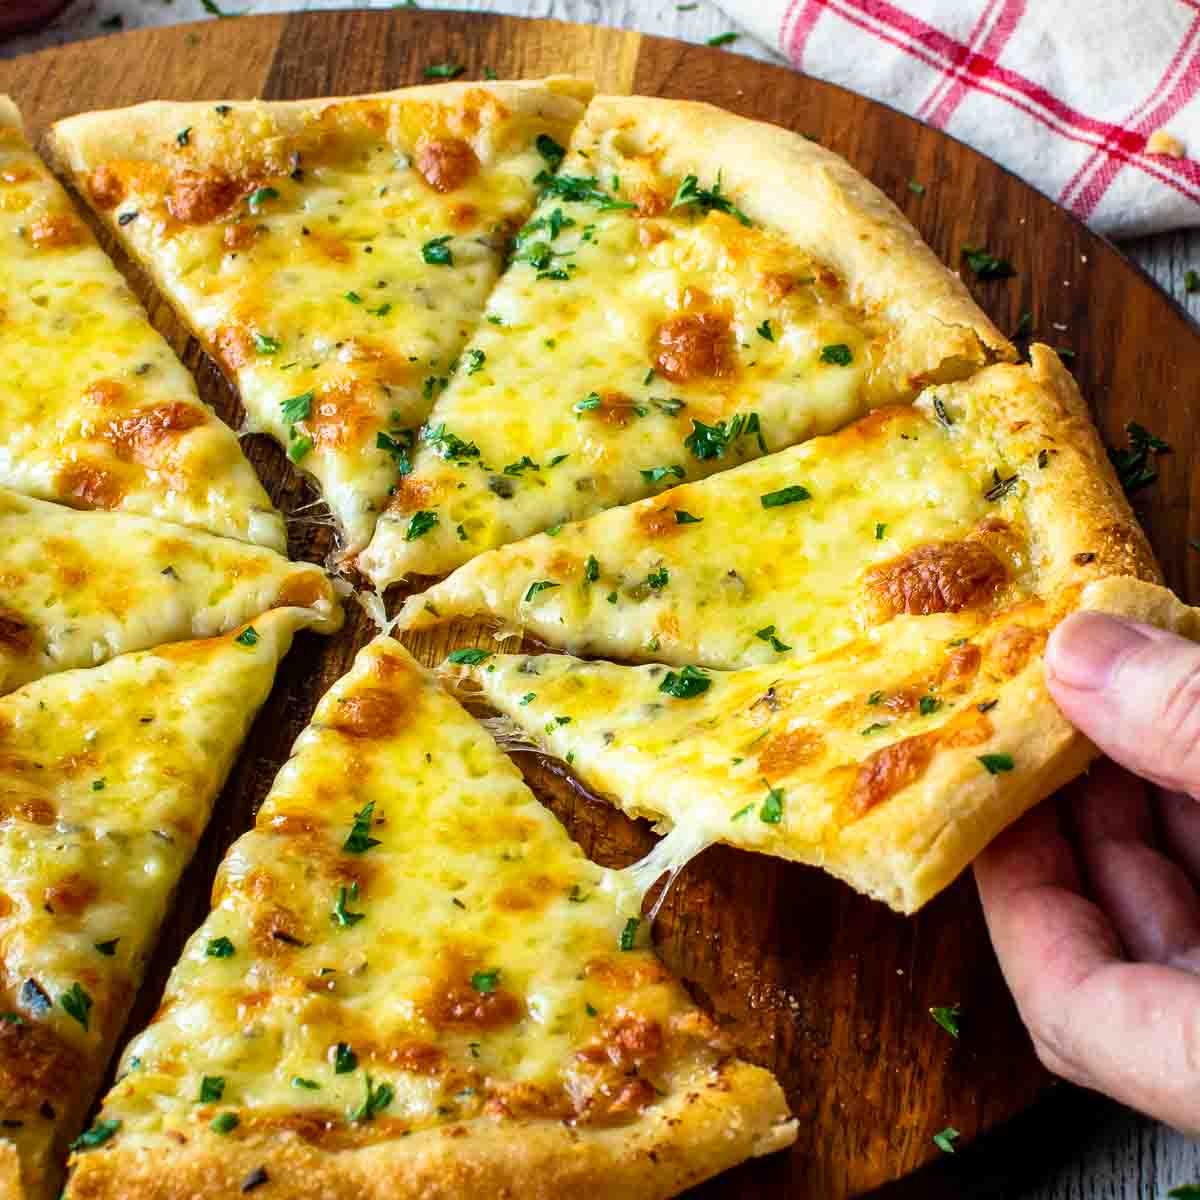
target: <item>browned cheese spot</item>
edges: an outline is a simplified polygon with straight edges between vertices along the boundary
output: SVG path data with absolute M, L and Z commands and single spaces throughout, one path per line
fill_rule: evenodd
M 991 601 L 1007 580 L 1007 570 L 1003 562 L 989 549 L 977 540 L 923 543 L 888 561 L 873 566 L 864 575 L 864 585 L 876 619 L 881 622 L 900 614 L 923 615 L 961 611 L 984 606 Z
M 652 340 L 651 354 L 656 370 L 674 382 L 684 383 L 700 379 L 718 379 L 732 375 L 735 367 L 729 318 L 717 313 L 684 313 L 659 324 Z
M 416 149 L 415 164 L 418 172 L 434 190 L 440 193 L 447 193 L 457 190 L 475 176 L 481 165 L 470 144 L 461 138 L 422 138 Z

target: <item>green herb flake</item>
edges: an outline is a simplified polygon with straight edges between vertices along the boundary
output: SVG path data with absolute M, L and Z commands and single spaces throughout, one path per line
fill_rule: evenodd
M 344 1042 L 340 1042 L 336 1044 L 334 1055 L 334 1068 L 335 1074 L 344 1074 L 353 1072 L 357 1068 L 358 1062 L 357 1057 L 349 1044 Z
M 944 1152 L 950 1154 L 955 1153 L 954 1148 L 954 1143 L 960 1136 L 959 1131 L 949 1126 L 933 1136 L 933 1142 Z
M 410 542 L 418 539 L 426 534 L 437 525 L 439 517 L 435 511 L 421 510 L 413 514 L 408 524 L 405 534 L 405 541 Z
M 909 191 L 918 196 L 924 195 L 926 190 L 926 186 L 915 179 L 910 179 L 907 185 Z
M 535 141 L 535 147 L 538 153 L 546 163 L 549 170 L 554 171 L 558 169 L 566 154 L 566 149 L 548 135 L 543 133 L 538 135 Z
M 942 701 L 930 695 L 926 695 L 921 697 L 919 704 L 919 711 L 922 716 L 930 716 L 942 707 Z
M 120 1129 L 123 1123 L 119 1120 L 97 1119 L 89 1129 L 85 1131 L 70 1144 L 69 1149 L 73 1151 L 92 1149 L 109 1141 Z
M 702 523 L 703 519 L 683 510 L 674 510 L 675 519 L 677 524 L 689 524 Z
M 659 691 L 678 699 L 692 699 L 706 692 L 711 685 L 711 679 L 705 672 L 687 664 L 679 672 L 669 671 L 659 686 Z
M 366 1095 L 361 1104 L 348 1113 L 348 1119 L 353 1122 L 370 1121 L 390 1106 L 394 1098 L 394 1089 L 390 1084 L 382 1083 L 376 1087 L 368 1073 L 365 1078 Z
M 343 844 L 343 851 L 354 854 L 362 854 L 381 844 L 379 840 L 370 836 L 370 830 L 372 826 L 375 802 L 370 801 L 354 815 L 351 830 Z
M 1006 753 L 993 753 L 978 756 L 978 760 L 990 774 L 994 775 L 1000 773 L 1009 772 L 1014 769 L 1014 761 L 1011 755 Z
M 736 821 L 741 819 L 748 815 L 754 808 L 754 803 L 751 802 L 731 815 L 730 820 L 732 821 Z
M 681 466 L 675 464 L 640 470 L 642 477 L 647 483 L 657 483 L 668 477 L 676 478 L 681 480 L 685 478 L 685 471 Z
M 532 692 L 525 693 L 519 701 L 519 706 L 526 706 L 536 698 L 536 693 Z
M 775 337 L 771 327 L 771 323 L 769 319 L 764 319 L 760 325 L 756 327 L 756 333 L 762 338 L 770 342 L 775 342 Z
M 314 446 L 313 440 L 305 435 L 294 439 L 290 442 L 287 451 L 289 459 L 297 464 L 304 459 Z
M 930 1007 L 929 1012 L 931 1017 L 939 1026 L 956 1039 L 959 1037 L 959 1019 L 961 1009 L 959 1003 L 950 1006 L 940 1007 Z
M 351 911 L 346 905 L 357 900 L 359 892 L 359 886 L 357 880 L 347 887 L 343 885 L 339 889 L 338 896 L 331 914 L 331 919 L 337 926 L 349 928 L 365 918 L 366 914 L 362 912 Z
M 117 946 L 121 938 L 114 938 L 106 941 L 94 943 L 94 949 L 103 956 L 111 957 L 115 956 Z
M 499 968 L 472 973 L 470 980 L 471 986 L 476 992 L 483 994 L 494 993 L 499 986 L 501 972 Z
M 1200 276 L 1195 269 L 1190 269 L 1185 272 L 1184 279 L 1184 285 L 1186 293 L 1193 294 L 1200 291 Z
M 453 266 L 453 256 L 449 245 L 452 235 L 443 235 L 429 240 L 422 245 L 421 252 L 424 262 L 429 265 Z
M 475 348 L 471 348 L 466 351 L 464 355 L 464 362 L 466 366 L 466 372 L 467 376 L 476 374 L 482 371 L 486 361 L 486 352 Z
M 429 79 L 437 79 L 454 80 L 466 70 L 465 66 L 458 63 L 447 62 L 428 65 L 424 68 L 424 78 Z
M 811 494 L 807 488 L 802 485 L 791 485 L 777 491 L 761 495 L 760 499 L 761 505 L 764 509 L 776 508 L 811 499 Z
M 307 1078 L 298 1076 L 294 1076 L 291 1080 L 291 1086 L 298 1089 L 311 1091 L 320 1090 L 321 1086 L 317 1081 Z
M 248 625 L 234 640 L 237 644 L 248 647 L 252 647 L 256 645 L 260 639 L 259 635 L 252 625 Z
M 821 350 L 819 355 L 821 363 L 843 366 L 849 366 L 853 359 L 852 352 L 847 344 L 843 343 L 825 345 Z
M 629 917 L 626 922 L 619 936 L 619 949 L 624 952 L 632 951 L 635 947 L 637 935 L 640 924 L 640 917 Z
M 197 1103 L 219 1103 L 223 1097 L 225 1086 L 225 1079 L 220 1076 L 206 1076 L 202 1077 Z
M 762 803 L 759 813 L 760 820 L 768 824 L 778 824 L 782 821 L 784 792 L 783 788 L 768 788 L 768 793 Z
M 94 1003 L 92 998 L 88 993 L 78 982 L 74 982 L 69 990 L 60 996 L 60 1003 L 63 1008 L 86 1032 L 89 1028 L 89 1016 Z
M 537 595 L 544 591 L 557 588 L 562 585 L 553 581 L 545 580 L 540 580 L 532 582 L 524 595 L 524 602 L 528 603 Z
M 776 626 L 771 624 L 755 632 L 755 637 L 769 643 L 773 649 L 778 653 L 783 653 L 791 650 L 793 647 L 782 642 L 776 634 Z
M 451 663 L 471 666 L 478 665 L 492 656 L 493 652 L 475 648 L 463 648 L 450 653 L 447 660 Z
M 256 189 L 249 195 L 248 204 L 251 213 L 258 215 L 264 204 L 279 197 L 279 193 L 274 187 L 264 186 Z
M 1108 449 L 1108 455 L 1126 494 L 1131 494 L 1154 483 L 1158 477 L 1158 471 L 1154 461 L 1157 455 L 1171 452 L 1171 446 L 1136 422 L 1130 422 L 1125 426 L 1129 446 L 1125 449 Z
M 740 34 L 736 32 L 725 32 L 706 39 L 706 45 L 714 47 L 719 47 L 731 44 L 739 39 Z
M 183 129 L 176 134 L 176 144 L 181 147 L 187 147 L 190 143 L 190 138 L 192 127 L 190 126 Z
M 994 256 L 985 248 L 964 245 L 961 250 L 962 256 L 970 269 L 978 279 L 983 280 L 1013 277 L 1017 273 L 1007 260 Z
M 860 731 L 861 736 L 870 736 L 878 732 L 884 731 L 890 727 L 888 723 L 878 722 L 869 725 Z
M 240 1118 L 238 1114 L 231 1112 L 226 1112 L 216 1116 L 210 1124 L 210 1129 L 219 1134 L 227 1134 L 239 1126 Z
M 598 561 L 594 555 L 589 555 L 585 563 L 584 575 L 585 581 L 589 583 L 594 582 L 599 578 L 600 570 Z
M 255 331 L 252 335 L 254 344 L 257 354 L 267 356 L 277 353 L 281 348 L 281 344 L 279 340 L 271 336 L 262 334 Z
M 751 226 L 751 219 L 722 192 L 721 177 L 719 172 L 714 185 L 711 189 L 701 187 L 697 176 L 689 174 L 681 182 L 671 205 L 672 210 L 683 207 L 693 208 L 703 213 L 718 211 L 732 216 L 745 226 Z
M 648 574 L 645 582 L 648 587 L 655 591 L 660 591 L 666 588 L 669 583 L 669 571 L 664 565 Z
M 235 946 L 227 936 L 221 936 L 214 939 L 210 939 L 207 943 L 205 953 L 207 957 L 216 958 L 227 958 L 235 955 Z
M 887 523 L 877 522 L 875 525 L 875 532 L 874 534 L 875 540 L 880 541 L 884 539 L 887 527 Z
M 286 423 L 291 424 L 308 419 L 311 413 L 311 406 L 314 399 L 314 394 L 311 390 L 281 401 L 281 412 L 282 418 Z

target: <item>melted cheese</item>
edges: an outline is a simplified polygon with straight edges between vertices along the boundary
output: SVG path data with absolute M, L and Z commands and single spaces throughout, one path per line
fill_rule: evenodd
M 0 111 L 0 484 L 22 493 L 83 508 L 106 508 L 148 515 L 283 550 L 286 542 L 283 524 L 239 449 L 234 433 L 201 404 L 192 379 L 157 332 L 46 168 Z
M 0 694 L 46 674 L 99 664 L 114 656 L 171 642 L 219 635 L 273 608 L 293 606 L 311 608 L 317 628 L 330 633 L 340 626 L 341 614 L 331 582 L 316 565 L 289 562 L 270 550 L 133 515 L 102 512 L 77 512 L 0 489 L 0 543 L 4 548 L 0 568 Z
M 589 863 L 478 723 L 429 679 L 398 644 L 382 636 L 361 652 L 352 670 L 323 699 L 259 812 L 255 829 L 233 845 L 218 875 L 213 912 L 186 946 L 154 1023 L 130 1044 L 102 1118 L 122 1122 L 118 1140 L 141 1142 L 163 1133 L 202 1138 L 218 1113 L 238 1116 L 234 1139 L 287 1130 L 327 1148 L 357 1146 L 476 1117 L 562 1119 L 603 1125 L 629 1120 L 715 1061 L 716 1034 L 636 933 L 637 897 L 619 874 Z M 354 1115 L 372 1090 L 390 1088 L 387 1103 L 373 1116 Z M 196 1102 L 205 1075 L 224 1080 L 220 1103 Z M 228 956 L 212 957 L 217 939 L 227 939 Z
M 30 684 L 0 700 L 0 964 L 3 970 L 0 1031 L 0 1105 L 5 1137 L 17 1144 L 30 1194 L 42 1195 L 57 1168 L 49 1156 L 52 1143 L 60 1156 L 81 1121 L 125 1019 L 171 895 L 206 825 L 214 801 L 295 630 L 313 621 L 312 613 L 290 608 L 255 618 L 256 642 L 233 635 L 121 656 L 95 669 L 66 672 Z
M 971 382 L 930 390 L 917 405 L 883 408 L 831 437 L 819 438 L 707 479 L 480 556 L 404 606 L 399 627 L 416 630 L 452 617 L 485 613 L 572 652 L 724 668 L 774 662 L 785 656 L 807 657 L 860 636 L 878 620 L 863 578 L 923 544 L 960 541 L 979 531 L 982 521 L 1004 519 L 1005 535 L 995 537 L 1009 575 L 993 604 L 1027 596 L 1033 577 L 1017 490 L 989 500 L 994 470 L 1007 479 L 1018 464 L 1012 463 L 987 412 L 988 376 Z M 944 413 L 955 423 L 941 422 L 931 404 L 936 395 Z
M 285 130 L 265 105 L 220 106 L 196 117 L 196 105 L 167 110 L 160 119 L 190 127 L 186 143 L 155 146 L 149 159 L 90 164 L 89 194 L 242 392 L 248 428 L 272 434 L 318 483 L 351 551 L 364 545 L 399 474 L 398 458 L 379 446 L 381 433 L 401 446 L 408 432 L 420 425 L 455 366 L 500 270 L 509 234 L 522 223 L 534 201 L 533 177 L 547 164 L 536 148 L 537 137 L 565 138 L 582 106 L 549 105 L 546 117 L 512 112 L 480 88 L 439 105 L 396 97 L 313 106 L 300 130 Z M 250 148 L 233 164 L 214 163 L 220 147 L 240 135 Z
M 669 205 L 682 180 L 657 178 L 644 159 L 624 156 L 615 140 L 595 141 L 581 125 L 560 177 L 586 177 L 608 202 L 576 202 L 548 192 L 518 242 L 518 254 L 489 301 L 487 318 L 471 339 L 471 348 L 486 357 L 480 372 L 456 375 L 433 409 L 410 477 L 403 482 L 359 564 L 379 588 L 410 574 L 440 574 L 493 547 L 658 491 L 663 484 L 645 474 L 666 468 L 691 480 L 843 425 L 866 408 L 872 365 L 887 343 L 881 325 L 855 308 L 837 275 L 766 228 L 745 226 L 732 214 Z M 700 453 L 684 444 L 696 427 L 747 421 L 754 415 L 758 426 Z M 419 510 L 437 514 L 435 527 L 417 537 L 410 522 Z M 437 432 L 442 430 L 475 449 L 464 455 Z

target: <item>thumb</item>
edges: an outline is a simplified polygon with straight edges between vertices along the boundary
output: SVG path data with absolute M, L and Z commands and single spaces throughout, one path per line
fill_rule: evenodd
M 1171 633 L 1150 626 L 1095 612 L 1074 612 L 1052 632 L 1045 654 L 1046 677 L 1052 696 L 1065 715 L 1109 757 L 1138 774 L 1168 788 L 1200 798 L 1200 647 Z

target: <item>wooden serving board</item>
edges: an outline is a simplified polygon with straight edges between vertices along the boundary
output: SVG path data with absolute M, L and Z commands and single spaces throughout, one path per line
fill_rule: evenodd
M 0 87 L 20 103 L 35 135 L 68 113 L 153 99 L 294 98 L 376 90 L 420 82 L 426 65 L 450 61 L 466 64 L 465 78 L 481 78 L 488 67 L 504 79 L 570 71 L 594 77 L 600 89 L 702 99 L 806 133 L 843 154 L 898 202 L 942 258 L 956 265 L 963 244 L 982 244 L 1015 263 L 1016 279 L 975 285 L 976 296 L 1001 327 L 1012 331 L 1027 310 L 1038 338 L 1077 352 L 1076 371 L 1108 441 L 1121 441 L 1124 422 L 1137 418 L 1175 447 L 1140 507 L 1169 579 L 1182 594 L 1200 584 L 1200 555 L 1186 549 L 1187 526 L 1200 500 L 1200 478 L 1188 479 L 1200 446 L 1200 426 L 1190 414 L 1200 369 L 1200 342 L 1181 312 L 1111 247 L 998 166 L 937 131 L 840 89 L 724 52 L 615 30 L 493 16 L 404 10 L 331 12 L 242 18 L 130 33 L 0 63 Z M 786 1196 L 833 1200 L 863 1194 L 940 1156 L 931 1137 L 952 1124 L 967 1142 L 1029 1106 L 1048 1086 L 999 977 L 971 879 L 962 880 L 913 919 L 902 919 L 814 870 L 718 846 L 695 860 L 676 882 L 653 931 L 658 951 L 753 1060 L 777 1071 L 800 1124 L 795 1150 L 733 1171 L 697 1190 L 707 1198 Z M 247 743 L 181 893 L 130 1026 L 143 1027 L 184 940 L 206 914 L 212 876 L 228 844 L 252 823 L 253 814 L 316 702 L 376 631 L 353 604 L 346 629 L 333 641 L 302 635 Z M 532 784 L 594 859 L 619 867 L 641 855 L 654 841 L 647 829 L 583 794 L 548 763 L 519 755 Z M 236 398 L 143 279 L 128 270 L 136 290 L 198 378 L 202 395 L 233 423 L 241 418 Z M 281 510 L 291 514 L 313 498 L 274 443 L 255 436 L 246 448 Z M 488 643 L 477 627 L 462 626 L 411 642 L 425 663 L 439 662 L 449 644 Z M 290 523 L 292 556 L 320 561 L 329 547 L 329 529 L 298 519 Z M 929 1019 L 929 1007 L 962 1003 L 962 1038 L 955 1042 Z

